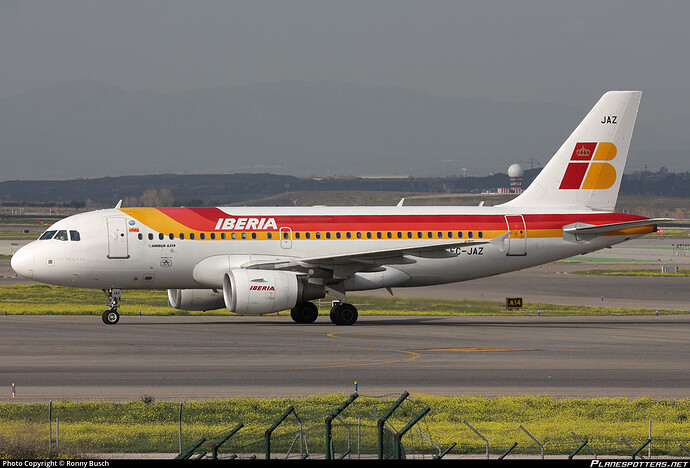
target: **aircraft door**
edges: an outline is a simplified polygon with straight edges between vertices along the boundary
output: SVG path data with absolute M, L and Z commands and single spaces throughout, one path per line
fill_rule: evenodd
M 508 245 L 507 255 L 514 256 L 526 255 L 526 231 L 524 219 L 522 215 L 507 216 L 505 216 L 508 229 L 510 233 L 507 239 Z
M 129 258 L 128 249 L 127 222 L 125 218 L 117 217 L 107 218 L 108 238 L 108 253 L 107 257 L 111 259 Z
M 281 227 L 279 232 L 280 236 L 281 246 L 282 248 L 287 249 L 291 248 L 292 244 L 292 233 L 291 228 L 287 227 Z

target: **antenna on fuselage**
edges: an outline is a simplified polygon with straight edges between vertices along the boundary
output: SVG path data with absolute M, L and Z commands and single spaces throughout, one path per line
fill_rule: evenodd
M 121 208 L 122 200 L 121 198 L 116 205 L 115 208 L 115 209 L 119 209 Z

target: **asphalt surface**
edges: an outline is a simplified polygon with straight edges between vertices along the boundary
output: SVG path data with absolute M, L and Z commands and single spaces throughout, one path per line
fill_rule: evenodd
M 507 317 L 362 317 L 354 327 L 335 327 L 326 316 L 311 325 L 295 325 L 287 315 L 276 317 L 123 317 L 117 326 L 105 326 L 98 317 L 62 317 L 0 316 L 0 401 L 42 401 L 64 399 L 132 400 L 148 394 L 158 399 L 200 399 L 242 395 L 265 396 L 294 396 L 353 391 L 357 382 L 359 393 L 372 395 L 405 392 L 441 395 L 502 395 L 547 394 L 560 397 L 627 396 L 690 398 L 689 351 L 690 315 L 650 315 L 646 316 L 581 318 Z M 430 288 L 394 289 L 396 295 L 427 298 L 504 300 L 508 296 L 522 296 L 527 304 L 537 302 L 688 311 L 690 307 L 690 278 L 585 276 L 572 274 L 573 270 L 602 268 L 645 269 L 671 265 L 690 269 L 690 251 L 673 249 L 676 243 L 688 244 L 688 239 L 640 239 L 616 248 L 598 252 L 577 259 L 580 263 L 556 263 L 491 278 Z M 1 283 L 26 282 L 13 274 L 7 259 L 0 262 Z M 15 386 L 15 399 L 10 396 L 12 382 Z
M 296 325 L 287 317 L 123 317 L 116 327 L 102 324 L 99 317 L 15 316 L 0 319 L 0 388 L 5 388 L 0 400 L 11 401 L 10 384 L 15 383 L 15 401 L 43 401 L 61 399 L 133 400 L 149 394 L 157 399 L 201 399 L 242 395 L 265 396 L 298 396 L 336 392 L 351 393 L 357 381 L 359 393 L 372 395 L 406 391 L 417 394 L 494 396 L 501 395 L 545 394 L 561 397 L 612 396 L 682 398 L 690 397 L 690 376 L 687 357 L 690 353 L 690 315 L 670 316 L 567 318 L 520 317 L 362 317 L 354 327 L 336 327 L 324 316 L 313 325 Z

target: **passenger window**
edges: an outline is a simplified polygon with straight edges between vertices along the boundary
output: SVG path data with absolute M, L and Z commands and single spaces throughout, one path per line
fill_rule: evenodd
M 58 231 L 55 237 L 56 240 L 67 241 L 68 239 L 68 235 L 66 230 L 62 230 Z
M 39 237 L 39 240 L 47 240 L 52 239 L 55 234 L 58 231 L 53 230 L 49 230 L 45 232 Z
M 153 240 L 154 237 L 152 233 L 149 233 L 148 235 L 148 239 L 151 240 Z

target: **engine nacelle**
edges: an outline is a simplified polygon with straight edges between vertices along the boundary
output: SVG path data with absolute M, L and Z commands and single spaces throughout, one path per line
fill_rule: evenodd
M 301 278 L 296 273 L 270 270 L 233 269 L 224 274 L 223 280 L 223 294 L 225 305 L 229 311 L 241 314 L 265 314 L 293 308 L 298 302 L 325 297 L 325 288 L 320 285 L 309 284 Z
M 171 307 L 179 310 L 192 311 L 200 311 L 222 309 L 225 305 L 223 294 L 224 293 L 210 289 L 168 289 L 168 297 Z

